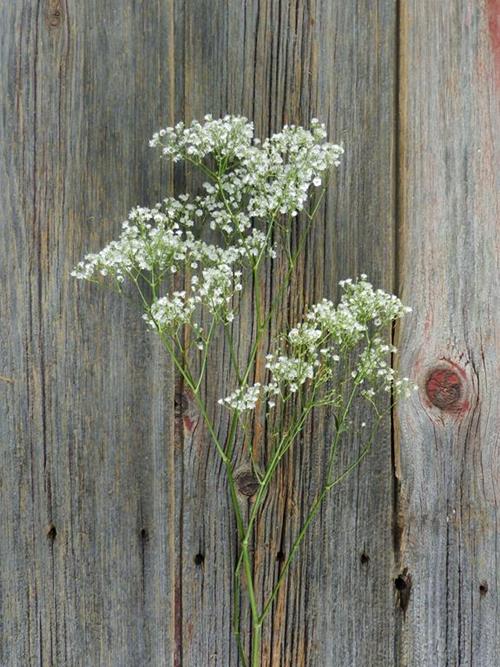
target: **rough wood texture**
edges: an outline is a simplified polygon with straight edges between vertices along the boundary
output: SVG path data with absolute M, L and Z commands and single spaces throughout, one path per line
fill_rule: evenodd
M 402 4 L 400 43 L 401 64 L 400 75 L 401 144 L 400 177 L 400 280 L 403 297 L 415 307 L 412 319 L 402 328 L 402 367 L 409 370 L 421 387 L 417 398 L 401 406 L 397 460 L 398 490 L 400 599 L 405 612 L 401 617 L 398 654 L 400 665 L 456 665 L 490 667 L 499 663 L 500 637 L 498 544 L 500 471 L 499 366 L 500 285 L 499 262 L 499 98 L 494 69 L 497 65 L 500 9 L 498 2 L 438 2 L 420 0 Z
M 156 198 L 160 191 L 159 164 L 148 159 L 145 146 L 148 135 L 163 121 L 168 98 L 167 62 L 168 6 L 117 2 L 96 2 L 2 2 L 1 19 L 2 154 L 1 181 L 2 219 L 1 374 L 13 380 L 0 382 L 1 473 L 0 502 L 2 516 L 0 608 L 0 662 L 2 666 L 41 665 L 111 665 L 168 664 L 171 641 L 169 618 L 171 603 L 169 541 L 174 537 L 168 528 L 171 394 L 167 389 L 168 370 L 136 315 L 115 295 L 78 286 L 68 274 L 85 247 L 99 248 L 119 227 L 119 222 L 135 202 Z
M 337 280 L 365 269 L 379 285 L 393 287 L 394 171 L 395 45 L 396 15 L 393 3 L 269 2 L 233 3 L 193 1 L 176 6 L 176 53 L 182 54 L 182 77 L 176 78 L 176 116 L 188 119 L 202 116 L 206 111 L 243 113 L 255 120 L 258 133 L 263 135 L 287 122 L 306 122 L 315 115 L 328 121 L 332 137 L 346 144 L 346 162 L 333 178 L 331 190 L 320 221 L 308 247 L 283 322 L 296 320 L 305 303 L 336 294 Z M 374 454 L 361 473 L 343 487 L 314 526 L 299 564 L 291 570 L 288 591 L 279 597 L 274 623 L 266 627 L 263 650 L 265 665 L 323 665 L 369 664 L 375 652 L 381 665 L 394 663 L 395 602 L 392 539 L 392 475 L 390 432 L 382 433 Z M 175 627 L 177 664 L 196 665 L 203 659 L 220 666 L 237 664 L 234 645 L 230 640 L 230 583 L 234 557 L 234 542 L 228 517 L 227 490 L 218 458 L 186 397 L 187 417 L 177 431 L 178 461 L 176 495 L 181 508 Z M 267 502 L 266 522 L 258 530 L 257 562 L 266 574 L 260 582 L 261 591 L 269 591 L 278 573 L 280 563 L 318 486 L 329 424 L 315 423 L 286 471 L 279 478 Z M 227 352 L 222 347 L 210 366 L 207 384 L 208 403 L 216 403 L 227 364 Z M 236 336 L 243 352 L 248 346 L 251 326 L 248 318 Z M 358 445 L 353 443 L 343 462 L 352 456 Z
M 264 638 L 264 664 L 275 667 L 495 665 L 500 651 L 498 601 L 498 431 L 498 359 L 494 336 L 499 314 L 496 177 L 499 55 L 495 2 L 399 2 L 391 0 L 219 0 L 151 1 L 11 0 L 0 7 L 1 179 L 0 410 L 0 503 L 3 529 L 0 544 L 0 666 L 120 666 L 235 667 L 239 664 L 230 634 L 230 602 L 234 547 L 224 474 L 190 400 L 131 306 L 113 294 L 74 283 L 68 272 L 87 248 L 97 249 L 114 234 L 132 204 L 151 204 L 170 188 L 191 185 L 183 170 L 165 171 L 146 143 L 153 130 L 177 120 L 235 111 L 254 119 L 260 134 L 316 116 L 327 121 L 332 138 L 346 145 L 346 160 L 336 174 L 282 320 L 295 320 L 305 303 L 336 294 L 336 280 L 365 270 L 377 285 L 399 289 L 416 312 L 401 333 L 402 364 L 421 384 L 420 396 L 399 411 L 394 452 L 389 424 L 360 471 L 338 490 L 314 525 Z M 313 423 L 267 499 L 267 523 L 260 526 L 257 556 L 266 573 L 259 587 L 268 591 L 318 482 L 329 424 Z M 225 349 L 212 358 L 205 392 L 214 403 L 225 380 Z M 249 321 L 236 332 L 243 353 L 249 343 Z M 268 274 L 263 293 L 274 283 Z

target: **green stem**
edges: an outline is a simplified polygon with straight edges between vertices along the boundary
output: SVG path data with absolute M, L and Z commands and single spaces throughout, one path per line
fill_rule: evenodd
M 333 480 L 326 483 L 314 502 L 304 523 L 298 535 L 294 541 L 292 547 L 280 573 L 279 577 L 272 591 L 270 596 L 264 606 L 260 619 L 263 621 L 267 616 L 285 578 L 292 561 L 304 538 L 309 526 L 317 514 L 326 496 L 335 486 L 346 478 L 362 461 L 368 453 L 371 447 L 376 427 L 372 431 L 370 439 L 356 460 L 346 468 L 343 473 Z
M 201 384 L 205 374 L 208 357 L 208 349 L 214 330 L 214 321 L 212 321 L 205 345 L 199 375 L 196 381 L 189 369 L 185 352 L 181 343 L 176 343 L 182 356 L 178 357 L 174 341 L 170 342 L 169 338 L 158 329 L 162 343 L 172 359 L 177 370 L 191 391 L 201 415 L 226 471 L 230 493 L 230 500 L 235 516 L 240 547 L 240 554 L 234 576 L 233 629 L 242 663 L 244 667 L 248 664 L 245 658 L 240 626 L 240 602 L 241 588 L 238 584 L 240 576 L 240 567 L 242 563 L 252 620 L 251 659 L 250 667 L 259 667 L 261 659 L 262 618 L 259 612 L 256 595 L 252 559 L 249 548 L 249 542 L 257 514 L 268 486 L 279 462 L 300 432 L 307 416 L 314 406 L 310 404 L 298 420 L 287 432 L 280 442 L 260 484 L 258 494 L 246 528 L 244 525 L 235 482 L 233 466 L 231 461 L 236 437 L 238 422 L 238 412 L 233 413 L 225 447 L 220 441 L 200 394 Z M 316 208 L 299 239 L 295 253 L 289 253 L 289 265 L 284 278 L 276 295 L 273 299 L 268 313 L 261 319 L 261 294 L 258 280 L 265 249 L 263 246 L 252 268 L 254 295 L 256 334 L 242 377 L 231 334 L 229 332 L 229 342 L 231 361 L 240 385 L 244 386 L 252 372 L 263 334 L 267 327 L 282 296 L 284 290 L 288 288 L 295 266 L 296 261 L 304 246 Z M 221 186 L 220 173 L 216 174 L 203 165 L 197 164 L 206 174 L 218 183 L 221 196 L 229 214 L 233 215 Z M 136 279 L 134 281 L 147 311 L 150 312 L 150 306 Z M 273 216 L 268 226 L 265 247 L 271 238 L 273 226 L 275 221 Z M 153 294 L 156 298 L 156 282 L 153 275 Z
M 233 573 L 233 605 L 232 618 L 233 634 L 237 643 L 239 657 L 243 667 L 248 667 L 248 665 L 243 644 L 241 637 L 240 616 L 240 601 L 241 595 L 239 579 L 236 573 Z
M 225 326 L 224 330 L 226 334 L 230 355 L 231 363 L 236 374 L 239 386 L 242 386 L 242 379 L 239 364 L 236 353 L 232 331 L 230 326 Z
M 337 428 L 334 440 L 331 446 L 328 460 L 326 477 L 327 483 L 331 475 L 335 459 L 335 457 L 339 441 L 341 436 L 344 431 L 345 422 L 354 398 L 359 382 L 355 382 Z
M 196 384 L 195 391 L 197 394 L 201 386 L 201 383 L 203 379 L 207 363 L 208 357 L 208 351 L 210 343 L 211 342 L 215 327 L 215 318 L 213 318 L 211 323 L 207 337 L 204 346 L 204 352 L 200 371 L 198 380 Z
M 253 623 L 252 634 L 252 646 L 251 667 L 260 667 L 261 663 L 261 651 L 262 629 L 262 623 L 259 619 L 259 621 Z
M 326 485 L 313 504 L 304 524 L 293 544 L 289 554 L 284 564 L 277 581 L 272 591 L 270 596 L 264 606 L 260 619 L 263 621 L 269 612 L 272 604 L 278 593 L 297 550 L 301 543 L 310 524 L 316 515 L 320 507 L 322 502 L 328 491 Z
M 223 463 L 225 467 L 229 486 L 231 503 L 236 519 L 238 533 L 241 546 L 241 557 L 243 561 L 249 601 L 252 615 L 253 623 L 258 621 L 259 615 L 254 587 L 252 563 L 248 547 L 248 541 L 244 539 L 245 530 L 244 532 L 243 520 L 239 504 L 231 459 L 225 453 L 220 443 L 203 401 L 190 375 L 181 364 L 177 358 L 174 351 L 165 336 L 159 331 L 160 337 L 165 347 L 172 358 L 177 369 L 185 380 L 188 386 L 192 391 L 198 407 L 209 432 Z
M 358 380 L 354 385 L 344 409 L 339 423 L 337 427 L 335 437 L 331 447 L 327 465 L 326 482 L 321 492 L 314 502 L 308 515 L 296 539 L 293 544 L 287 559 L 281 571 L 280 575 L 268 601 L 265 605 L 261 617 L 261 621 L 265 618 L 285 578 L 287 572 L 294 557 L 302 542 L 308 527 L 316 515 L 325 497 L 329 491 L 355 467 L 359 464 L 366 454 L 368 449 L 347 469 L 343 475 L 332 483 L 330 480 L 331 474 L 335 459 L 335 455 L 341 435 L 344 431 L 345 422 L 349 413 L 358 386 L 362 383 Z
M 252 508 L 244 537 L 244 541 L 249 539 L 256 519 L 261 506 L 267 491 L 268 486 L 279 463 L 293 443 L 295 439 L 300 432 L 304 423 L 314 406 L 314 399 L 305 406 L 300 418 L 287 432 L 283 437 L 273 454 L 269 465 L 260 483 Z M 241 566 L 241 556 L 236 567 L 237 572 Z

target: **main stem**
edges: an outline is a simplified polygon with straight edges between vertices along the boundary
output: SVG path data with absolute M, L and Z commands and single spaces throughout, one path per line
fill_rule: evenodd
M 179 360 L 172 346 L 166 337 L 159 334 L 163 344 L 173 360 L 177 369 L 192 392 L 198 408 L 221 459 L 225 467 L 230 491 L 230 500 L 236 520 L 239 539 L 241 546 L 241 556 L 243 563 L 249 601 L 251 610 L 254 632 L 252 636 L 252 647 L 256 646 L 254 639 L 258 638 L 260 653 L 260 627 L 256 629 L 260 622 L 259 613 L 254 588 L 252 563 L 248 546 L 248 539 L 245 539 L 245 529 L 239 504 L 232 463 L 221 444 L 199 392 L 199 382 L 195 383 L 189 372 Z M 252 667 L 260 665 L 252 659 Z M 252 656 L 255 650 L 252 649 Z
M 253 622 L 252 627 L 252 642 L 251 667 L 260 667 L 261 661 L 261 651 L 262 629 L 262 623 L 260 620 L 257 622 Z
M 255 593 L 255 587 L 252 561 L 249 551 L 249 542 L 257 512 L 273 473 L 270 473 L 261 481 L 257 497 L 247 525 L 243 530 L 243 534 L 239 533 L 240 547 L 241 551 L 236 565 L 234 581 L 242 581 L 240 567 L 242 563 L 247 589 L 252 621 L 251 648 L 251 667 L 260 667 L 261 661 L 262 629 L 263 617 L 259 611 Z M 230 358 L 241 387 L 247 382 L 257 355 L 262 336 L 271 319 L 279 299 L 288 286 L 295 266 L 295 262 L 302 250 L 317 208 L 316 208 L 299 240 L 298 246 L 294 254 L 289 257 L 289 266 L 277 295 L 273 300 L 267 316 L 261 321 L 260 313 L 261 307 L 260 293 L 258 277 L 263 255 L 262 250 L 252 270 L 254 297 L 254 311 L 256 327 L 256 336 L 248 357 L 245 370 L 241 373 L 234 350 L 232 337 L 228 331 L 228 341 L 230 349 Z M 233 629 L 238 644 L 238 648 L 244 667 L 246 667 L 247 662 L 243 652 L 240 635 L 239 598 L 239 591 L 235 590 L 233 601 L 234 624 Z M 237 414 L 235 413 L 231 422 L 228 440 L 225 452 L 227 456 L 231 457 L 237 430 Z M 273 225 L 271 224 L 268 231 L 268 240 L 270 235 Z

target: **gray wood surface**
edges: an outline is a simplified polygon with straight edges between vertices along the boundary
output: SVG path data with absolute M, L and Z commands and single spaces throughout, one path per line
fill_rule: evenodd
M 295 321 L 306 303 L 337 295 L 337 280 L 365 271 L 377 286 L 399 290 L 415 312 L 397 336 L 403 351 L 400 365 L 420 383 L 420 394 L 399 409 L 393 429 L 388 423 L 361 469 L 333 495 L 314 525 L 264 635 L 263 664 L 272 667 L 436 667 L 458 665 L 494 667 L 500 648 L 498 601 L 498 352 L 495 339 L 499 309 L 498 260 L 498 57 L 493 2 L 358 0 L 279 0 L 33 1 L 14 0 L 0 4 L 1 189 L 0 298 L 0 666 L 235 667 L 239 664 L 230 632 L 231 577 L 235 545 L 223 471 L 190 399 L 134 308 L 115 294 L 73 281 L 68 272 L 87 249 L 98 249 L 115 234 L 131 205 L 155 203 L 162 194 L 193 185 L 182 169 L 168 170 L 146 144 L 153 131 L 174 121 L 230 112 L 248 115 L 262 136 L 288 122 L 306 123 L 314 115 L 327 122 L 332 139 L 346 144 L 345 161 L 335 174 L 284 313 L 272 326 Z M 318 483 L 324 460 L 322 445 L 332 426 L 319 420 L 309 424 L 303 442 L 285 466 L 267 500 L 265 520 L 257 530 L 256 559 L 264 573 L 258 589 L 268 592 Z M 227 353 L 222 344 L 211 360 L 205 391 L 214 408 L 226 380 Z M 248 348 L 251 331 L 248 317 L 235 333 L 242 353 Z M 256 431 L 256 443 L 265 457 L 264 433 Z M 352 441 L 344 452 L 346 462 L 360 444 Z M 267 274 L 263 295 L 277 282 Z M 228 426 L 216 411 L 221 432 Z
M 345 164 L 333 177 L 329 196 L 300 270 L 283 321 L 295 322 L 305 303 L 336 294 L 337 280 L 365 270 L 379 284 L 391 289 L 393 278 L 394 199 L 395 9 L 393 2 L 332 3 L 328 0 L 316 3 L 292 2 L 228 3 L 185 2 L 175 21 L 180 48 L 184 47 L 184 77 L 175 95 L 184 97 L 184 107 L 177 112 L 188 119 L 202 116 L 206 111 L 243 113 L 255 120 L 260 135 L 280 128 L 285 122 L 305 122 L 316 115 L 328 122 L 332 138 L 346 144 Z M 375 651 L 380 665 L 394 663 L 394 603 L 392 533 L 392 475 L 390 431 L 382 432 L 374 454 L 359 475 L 342 488 L 315 525 L 297 566 L 292 569 L 288 590 L 279 597 L 274 621 L 265 628 L 263 654 L 268 665 L 339 665 L 370 664 Z M 195 430 L 194 441 L 185 433 L 183 480 L 177 496 L 184 500 L 182 531 L 182 609 L 180 615 L 183 665 L 196 665 L 204 655 L 218 665 L 234 664 L 234 648 L 229 641 L 229 583 L 234 558 L 228 538 L 226 490 L 218 459 L 202 429 Z M 279 570 L 279 553 L 285 553 L 308 506 L 312 501 L 324 463 L 324 443 L 330 425 L 315 422 L 297 453 L 279 479 L 267 501 L 267 512 L 258 532 L 258 564 L 266 573 L 260 588 L 269 592 Z M 222 349 L 214 360 L 207 382 L 209 401 L 220 397 L 220 379 L 227 356 Z M 242 350 L 247 347 L 251 328 L 248 320 L 239 337 Z M 193 556 L 200 551 L 205 556 L 202 569 L 193 565 Z M 369 564 L 360 562 L 363 552 L 370 558 Z
M 402 365 L 420 385 L 419 395 L 400 407 L 396 458 L 400 603 L 406 610 L 401 617 L 398 652 L 400 665 L 459 665 L 475 667 L 492 667 L 500 661 L 499 564 L 500 419 L 499 414 L 499 327 L 500 323 L 499 222 L 500 109 L 494 47 L 499 47 L 498 3 L 417 1 L 403 4 L 400 39 L 400 164 L 399 273 L 402 296 L 414 306 L 414 314 L 401 330 Z
M 169 97 L 168 56 L 169 7 L 160 2 L 153 11 L 145 3 L 97 2 L 1 2 L 2 165 L 1 170 L 1 374 L 12 380 L 0 382 L 1 475 L 0 498 L 3 537 L 0 541 L 0 665 L 7 667 L 38 665 L 74 666 L 169 664 L 172 565 L 168 555 L 172 546 L 170 487 L 172 394 L 168 380 L 169 370 L 136 314 L 112 293 L 77 284 L 68 274 L 85 247 L 97 249 L 116 232 L 128 209 L 137 202 L 157 198 L 163 188 L 158 162 L 151 161 L 144 146 L 149 135 L 164 119 Z

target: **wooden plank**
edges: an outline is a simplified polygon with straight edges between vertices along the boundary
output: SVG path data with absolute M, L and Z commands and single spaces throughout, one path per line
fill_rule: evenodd
M 84 2 L 52 2 L 30 7 L 18 0 L 2 7 L 2 85 L 9 103 L 2 138 L 9 147 L 2 165 L 2 226 L 6 241 L 1 249 L 4 291 L 0 306 L 11 335 L 1 338 L 1 375 L 14 381 L 1 381 L 2 480 L 0 498 L 8 520 L 1 545 L 0 664 L 27 665 L 237 665 L 236 652 L 230 636 L 230 584 L 234 558 L 234 530 L 228 514 L 227 491 L 220 464 L 186 396 L 179 395 L 177 429 L 173 429 L 173 390 L 167 362 L 131 307 L 116 296 L 70 281 L 68 271 L 87 248 L 97 249 L 116 232 L 130 205 L 155 202 L 172 180 L 146 148 L 146 138 L 161 124 L 211 113 L 242 112 L 255 120 L 260 134 L 317 116 L 327 121 L 333 138 L 346 143 L 346 161 L 336 176 L 282 321 L 295 321 L 305 303 L 336 294 L 336 280 L 365 270 L 379 286 L 393 287 L 394 172 L 395 6 L 389 0 L 261 2 L 190 0 L 183 3 Z M 299 565 L 292 570 L 287 594 L 279 598 L 276 622 L 265 630 L 264 665 L 394 664 L 394 619 L 390 431 L 385 430 L 364 469 L 340 490 L 313 528 Z M 258 557 L 266 572 L 259 585 L 268 592 L 277 575 L 279 563 L 314 493 L 323 463 L 321 444 L 331 428 L 322 422 L 312 424 L 297 455 L 289 461 L 269 500 L 265 526 L 260 526 Z M 226 352 L 222 346 L 211 362 L 206 390 L 212 405 L 220 395 Z M 249 344 L 249 322 L 238 332 L 242 353 Z M 185 174 L 176 169 L 175 186 L 184 188 Z
M 97 2 L 55 1 L 29 4 L 20 0 L 2 4 L 1 100 L 6 102 L 2 127 L 2 222 L 1 373 L 13 382 L 0 382 L 2 480 L 0 489 L 2 513 L 0 612 L 0 664 L 5 665 L 122 665 L 167 664 L 172 641 L 169 624 L 171 597 L 168 546 L 173 537 L 169 532 L 169 467 L 172 394 L 168 389 L 168 368 L 137 314 L 113 294 L 78 285 L 68 274 L 85 249 L 96 249 L 115 234 L 132 204 L 154 202 L 160 193 L 160 163 L 151 159 L 146 139 L 165 118 L 169 93 L 167 39 L 170 28 L 169 3 Z
M 401 217 L 399 270 L 404 300 L 414 306 L 413 318 L 401 330 L 402 364 L 420 384 L 419 396 L 400 407 L 399 452 L 397 459 L 399 531 L 398 583 L 401 607 L 398 637 L 399 665 L 458 665 L 489 667 L 499 663 L 500 639 L 498 544 L 500 463 L 498 441 L 500 431 L 499 404 L 499 222 L 498 176 L 499 148 L 498 28 L 499 2 L 420 0 L 402 3 L 400 42 L 400 96 L 401 122 L 400 203 Z
M 396 16 L 393 2 L 276 2 L 269 0 L 251 3 L 191 0 L 178 5 L 176 19 L 176 50 L 183 46 L 184 72 L 178 91 L 183 97 L 183 116 L 188 120 L 208 113 L 243 113 L 255 121 L 259 136 L 290 122 L 307 123 L 314 115 L 328 122 L 331 137 L 346 144 L 346 162 L 333 178 L 329 196 L 303 261 L 282 324 L 297 320 L 304 305 L 325 296 L 336 297 L 337 280 L 365 270 L 379 286 L 393 287 L 395 46 Z M 374 453 L 359 474 L 342 487 L 313 528 L 298 564 L 292 571 L 287 592 L 279 598 L 275 621 L 266 627 L 263 649 L 263 665 L 309 665 L 394 664 L 394 573 L 392 543 L 392 476 L 390 428 L 382 433 Z M 184 437 L 181 494 L 183 511 L 182 558 L 179 664 L 192 665 L 205 661 L 222 666 L 237 664 L 230 638 L 230 583 L 234 554 L 234 530 L 229 522 L 226 485 L 218 458 L 201 426 L 189 411 Z M 295 456 L 286 463 L 268 500 L 265 521 L 258 530 L 257 563 L 265 573 L 259 580 L 260 591 L 269 591 L 279 571 L 279 565 L 316 490 L 324 463 L 323 444 L 332 426 L 321 422 L 312 424 Z M 221 344 L 210 365 L 207 386 L 207 401 L 212 404 L 221 395 L 227 371 L 227 352 Z M 251 328 L 247 318 L 236 336 L 242 355 L 249 345 Z M 358 446 L 354 442 L 344 451 L 344 463 Z M 263 293 L 273 285 L 268 274 Z M 202 565 L 194 561 L 197 553 L 203 555 Z M 227 428 L 223 416 L 219 429 Z

